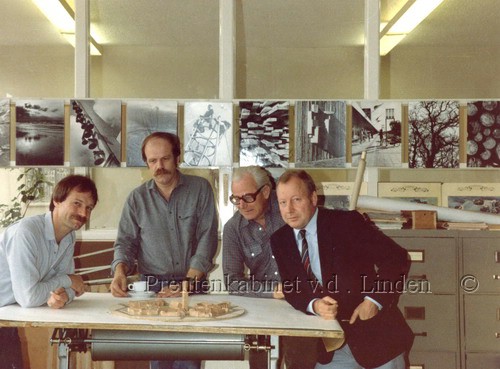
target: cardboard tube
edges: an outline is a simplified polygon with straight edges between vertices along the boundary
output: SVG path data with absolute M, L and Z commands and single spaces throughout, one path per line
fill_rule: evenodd
M 350 210 L 355 210 L 357 206 L 358 199 L 361 187 L 363 181 L 364 173 L 366 165 L 366 151 L 362 151 L 358 166 L 356 177 L 356 178 L 351 196 L 350 200 L 349 209 Z

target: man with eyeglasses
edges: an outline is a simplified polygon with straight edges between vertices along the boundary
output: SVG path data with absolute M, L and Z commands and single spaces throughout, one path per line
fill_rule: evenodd
M 280 278 L 277 265 L 272 254 L 270 243 L 270 236 L 285 224 L 280 214 L 272 177 L 268 171 L 258 166 L 236 168 L 233 173 L 230 201 L 239 209 L 225 225 L 223 231 L 223 271 L 226 285 L 230 294 L 250 297 L 271 298 L 283 298 L 281 291 Z M 298 337 L 283 337 L 281 343 L 282 355 L 288 369 L 313 369 L 316 363 L 316 340 Z M 250 369 L 268 368 L 268 358 L 266 352 L 252 352 L 249 357 Z M 248 267 L 249 275 L 245 275 L 245 267 Z

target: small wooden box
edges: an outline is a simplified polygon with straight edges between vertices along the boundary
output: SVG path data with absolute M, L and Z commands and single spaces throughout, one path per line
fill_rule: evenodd
M 411 210 L 412 220 L 412 229 L 437 229 L 437 215 L 436 211 L 424 210 Z

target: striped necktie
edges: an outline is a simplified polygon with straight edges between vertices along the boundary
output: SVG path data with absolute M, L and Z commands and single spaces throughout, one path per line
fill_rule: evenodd
M 308 249 L 308 245 L 306 237 L 306 230 L 301 228 L 300 232 L 299 232 L 302 238 L 302 247 L 301 258 L 309 280 L 312 281 L 316 279 L 312 271 L 310 261 Z

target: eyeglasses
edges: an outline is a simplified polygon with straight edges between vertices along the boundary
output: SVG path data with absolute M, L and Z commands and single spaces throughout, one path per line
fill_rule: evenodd
M 256 201 L 256 198 L 260 192 L 266 185 L 262 185 L 256 192 L 248 194 L 244 194 L 243 196 L 239 197 L 240 196 L 231 195 L 229 198 L 230 202 L 235 205 L 239 205 L 241 201 L 245 202 L 246 203 L 252 203 Z

